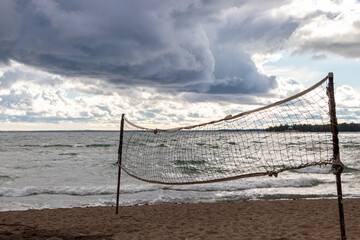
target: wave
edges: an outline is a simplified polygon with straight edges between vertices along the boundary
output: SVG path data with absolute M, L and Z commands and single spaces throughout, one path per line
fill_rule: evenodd
M 300 169 L 293 170 L 289 170 L 292 172 L 303 173 L 312 173 L 323 174 L 327 174 L 332 172 L 332 168 L 331 165 L 327 165 L 325 166 L 313 166 Z M 359 169 L 345 166 L 343 173 L 347 173 L 358 172 L 360 171 Z
M 132 194 L 156 191 L 167 190 L 171 191 L 206 192 L 228 191 L 228 192 L 262 188 L 275 188 L 298 187 L 310 187 L 318 185 L 322 183 L 320 180 L 309 178 L 300 178 L 298 179 L 282 179 L 274 181 L 269 180 L 261 182 L 235 182 L 231 184 L 218 183 L 210 184 L 176 186 L 156 184 L 128 185 L 121 186 L 121 194 Z M 28 186 L 21 189 L 4 187 L 0 188 L 0 197 L 20 197 L 43 194 L 48 194 L 71 195 L 77 196 L 100 195 L 107 195 L 116 194 L 116 188 L 113 186 L 75 186 L 53 187 L 40 187 Z
M 111 144 L 88 144 L 90 145 L 86 145 L 86 147 L 110 147 L 113 145 Z
M 347 173 L 358 172 L 360 171 L 359 169 L 345 166 L 343 173 Z
M 276 188 L 282 188 L 293 187 L 297 188 L 306 187 L 311 187 L 316 186 L 323 183 L 323 181 L 313 178 L 299 178 L 295 179 L 279 179 L 275 180 L 255 181 L 242 181 L 222 182 L 207 184 L 201 184 L 181 185 L 183 186 L 175 185 L 147 184 L 145 185 L 126 185 L 121 188 L 121 193 L 125 193 L 131 194 L 143 192 L 148 192 L 160 190 L 164 190 L 188 192 L 215 192 L 219 191 L 223 192 L 225 191 L 229 192 L 246 190 L 251 189 Z
M 258 199 L 283 199 L 306 198 L 329 197 L 334 197 L 331 194 L 327 195 L 315 195 L 308 194 L 304 195 L 300 194 L 273 194 L 263 195 L 254 193 L 251 189 L 263 189 L 297 187 L 311 187 L 322 183 L 321 181 L 314 179 L 283 179 L 276 183 L 272 181 L 258 182 L 242 182 L 244 183 L 235 182 L 230 186 L 218 183 L 213 184 L 178 186 L 168 186 L 157 188 L 148 187 L 147 191 L 163 190 L 170 191 L 186 192 L 188 193 L 172 194 L 156 193 L 157 198 L 148 199 L 138 198 L 134 199 L 122 200 L 122 205 L 140 205 L 144 204 L 173 203 L 186 203 L 203 202 L 226 201 L 253 200 Z M 129 192 L 136 192 L 140 189 L 133 189 Z M 210 194 L 203 194 L 207 192 Z
M 341 147 L 346 149 L 350 148 L 358 150 L 359 148 L 360 150 L 360 145 L 356 143 L 350 143 L 348 144 L 344 144 L 340 145 Z
M 96 195 L 104 195 L 117 193 L 114 187 L 74 187 L 70 186 L 62 187 L 39 187 L 29 186 L 22 189 L 4 187 L 0 188 L 0 197 L 21 197 L 34 195 L 45 194 L 54 194 L 73 195 L 77 196 Z
M 13 178 L 7 175 L 0 175 L 0 179 L 13 179 Z
M 106 148 L 114 146 L 115 145 L 111 144 L 100 143 L 98 144 L 42 144 L 44 145 L 36 144 L 29 144 L 21 145 L 21 147 L 30 148 L 36 148 L 40 147 L 47 148 L 75 148 L 79 147 L 98 148 Z
M 232 183 L 228 182 L 229 184 L 224 185 L 224 182 L 220 183 L 206 184 L 195 185 L 177 186 L 169 186 L 163 188 L 166 189 L 181 191 L 200 191 L 204 192 L 211 191 L 238 191 L 251 189 L 272 188 L 300 187 L 311 187 L 316 186 L 323 183 L 322 181 L 314 178 L 298 178 L 296 179 L 279 179 L 275 180 L 255 181 L 233 181 Z
M 259 199 L 269 200 L 288 199 L 308 199 L 325 198 L 334 198 L 337 196 L 334 194 L 323 194 L 325 195 L 319 194 L 264 194 L 266 195 L 256 197 Z
M 65 144 L 55 144 L 51 145 L 46 145 L 42 146 L 47 148 L 48 146 L 49 148 L 54 147 L 58 147 L 56 148 L 65 147 L 66 148 L 71 147 L 75 147 L 73 145 Z
M 312 166 L 299 169 L 291 170 L 290 170 L 291 172 L 304 173 L 312 173 L 323 174 L 327 174 L 331 172 L 332 170 L 331 166 L 329 165 L 325 165 L 327 166 Z
M 24 144 L 26 145 L 21 145 L 21 147 L 29 147 L 34 148 L 38 147 L 51 148 L 60 148 L 62 147 L 67 148 L 74 147 L 74 145 L 66 144 L 41 144 L 43 145 L 39 144 Z
M 0 183 L 10 182 L 14 180 L 15 179 L 7 175 L 0 175 Z

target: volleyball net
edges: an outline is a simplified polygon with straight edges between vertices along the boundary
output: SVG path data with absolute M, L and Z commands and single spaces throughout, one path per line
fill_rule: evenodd
M 257 109 L 202 124 L 169 129 L 152 129 L 139 126 L 123 116 L 123 134 L 121 168 L 130 175 L 141 180 L 154 183 L 171 184 L 188 184 L 214 182 L 263 175 L 276 176 L 279 172 L 311 166 L 320 165 L 335 164 L 333 153 L 333 135 L 331 131 L 329 103 L 329 77 L 326 77 L 315 85 L 291 97 Z
M 249 111 L 227 116 L 225 118 L 200 124 L 168 129 L 162 129 L 142 127 L 132 122 L 122 115 L 118 156 L 118 163 L 119 167 L 116 210 L 118 214 L 121 169 L 131 176 L 147 182 L 165 184 L 186 184 L 207 183 L 259 176 L 275 176 L 284 171 L 320 165 L 332 165 L 336 177 L 341 235 L 341 239 L 346 239 L 342 199 L 341 176 L 344 167 L 340 160 L 336 107 L 334 93 L 333 74 L 329 73 L 326 77 L 311 87 L 297 94 L 277 102 Z

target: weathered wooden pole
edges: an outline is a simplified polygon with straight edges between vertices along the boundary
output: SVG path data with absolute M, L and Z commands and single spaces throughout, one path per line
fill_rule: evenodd
M 116 209 L 116 214 L 118 214 L 119 200 L 120 188 L 121 170 L 122 151 L 123 144 L 123 140 L 124 124 L 124 118 L 125 114 L 122 114 L 122 116 L 120 126 L 120 137 L 119 141 L 118 156 L 118 174 L 117 191 Z
M 340 160 L 339 144 L 338 133 L 338 127 L 336 115 L 336 107 L 334 93 L 334 89 L 333 74 L 331 71 L 328 75 L 329 80 L 328 87 L 327 91 L 329 99 L 329 110 L 330 114 L 331 130 L 333 138 L 333 164 L 334 174 L 336 175 L 337 193 L 339 213 L 340 226 L 341 236 L 341 240 L 346 240 L 345 225 L 343 205 L 342 195 L 341 176 L 342 171 L 343 173 L 344 166 Z

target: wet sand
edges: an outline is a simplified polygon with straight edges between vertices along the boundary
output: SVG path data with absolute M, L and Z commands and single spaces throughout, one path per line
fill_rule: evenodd
M 227 202 L 184 204 L 166 204 L 120 207 L 119 215 L 115 215 L 115 207 L 98 207 L 17 211 L 0 212 L 0 239 L 149 239 L 282 239 L 340 239 L 340 234 L 337 199 L 331 200 L 291 200 Z M 347 239 L 360 239 L 360 199 L 344 199 L 345 219 Z

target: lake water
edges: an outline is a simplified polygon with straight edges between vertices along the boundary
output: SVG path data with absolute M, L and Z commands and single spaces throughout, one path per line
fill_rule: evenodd
M 60 208 L 94 206 L 110 206 L 115 204 L 116 198 L 117 173 L 118 169 L 116 165 L 119 136 L 119 132 L 0 132 L 0 211 L 51 208 Z M 278 177 L 257 177 L 207 184 L 185 185 L 173 185 L 151 184 L 137 180 L 122 172 L 121 186 L 120 205 L 152 204 L 168 202 L 184 203 L 241 200 L 274 199 L 323 198 L 336 198 L 335 176 L 331 172 L 331 166 L 321 167 L 316 166 L 280 173 Z M 346 167 L 345 171 L 342 175 L 343 185 L 343 194 L 345 198 L 360 197 L 360 133 L 341 133 L 339 137 L 341 158 Z

